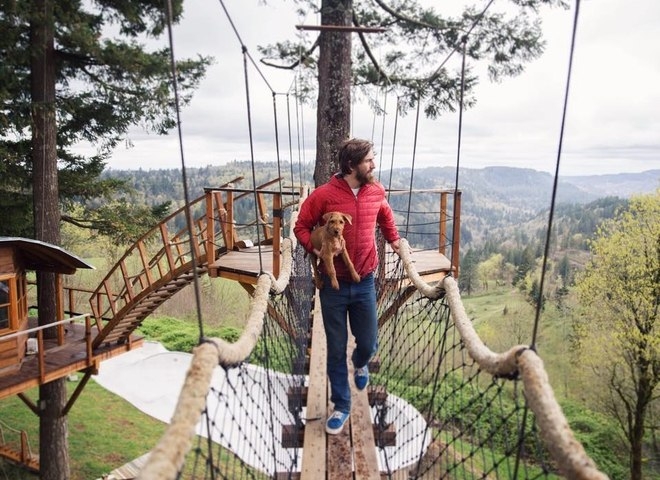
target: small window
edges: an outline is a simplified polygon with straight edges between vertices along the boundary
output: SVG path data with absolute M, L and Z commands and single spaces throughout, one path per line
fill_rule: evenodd
M 12 308 L 12 301 L 13 297 L 12 293 L 15 293 L 15 277 L 6 277 L 0 278 L 0 334 L 16 329 L 15 325 L 16 321 L 13 317 L 12 313 L 15 309 Z

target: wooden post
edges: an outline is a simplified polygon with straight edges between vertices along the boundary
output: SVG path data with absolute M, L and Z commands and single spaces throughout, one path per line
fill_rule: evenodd
M 282 199 L 280 194 L 274 194 L 273 199 L 273 241 L 272 245 L 273 249 L 273 275 L 277 278 L 279 277 L 280 269 L 281 228 L 283 211 L 282 210 Z
M 439 243 L 439 253 L 444 255 L 446 252 L 447 237 L 446 233 L 447 227 L 447 200 L 448 192 L 441 192 L 440 203 L 440 208 Z
M 64 302 L 63 293 L 62 274 L 56 274 L 55 277 L 56 305 L 56 321 L 64 320 Z M 57 339 L 58 345 L 63 345 L 64 341 L 64 324 L 58 324 L 57 328 Z
M 226 203 L 227 217 L 226 221 L 225 230 L 227 232 L 226 239 L 226 244 L 227 250 L 231 250 L 234 248 L 235 234 L 234 217 L 234 213 L 233 209 L 234 199 L 233 192 L 227 190 L 227 198 Z
M 44 354 L 45 356 L 44 348 L 43 329 L 40 329 L 37 333 L 37 341 L 38 349 L 37 353 L 38 365 L 38 371 L 39 375 L 40 383 L 45 383 L 45 361 Z
M 169 271 L 172 271 L 176 268 L 174 258 L 172 254 L 170 241 L 169 237 L 169 233 L 167 227 L 165 223 L 160 223 L 160 230 L 163 243 L 163 248 L 164 248 L 169 267 Z M 161 272 L 161 277 L 163 276 Z
M 452 248 L 452 257 L 451 261 L 452 265 L 455 270 L 455 278 L 457 279 L 459 275 L 459 270 L 460 256 L 459 252 L 460 236 L 460 222 L 461 200 L 461 192 L 456 190 L 454 198 L 454 208 Z
M 214 220 L 214 197 L 217 192 L 211 191 L 206 191 L 206 232 L 205 245 L 207 261 L 207 265 L 211 265 L 215 260 L 215 242 L 214 233 L 215 229 Z M 219 203 L 217 211 L 218 210 L 219 213 L 223 205 Z

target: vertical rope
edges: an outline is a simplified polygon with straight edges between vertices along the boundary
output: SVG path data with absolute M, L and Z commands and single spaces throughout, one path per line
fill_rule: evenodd
M 406 220 L 406 225 L 404 237 L 408 236 L 409 229 L 411 205 L 412 194 L 415 164 L 417 142 L 419 125 L 419 120 L 421 105 L 421 96 L 418 96 L 417 101 L 416 119 L 415 123 L 414 138 L 413 146 L 412 163 L 411 168 L 409 189 L 408 194 L 408 202 Z
M 390 173 L 388 183 L 388 190 L 391 189 L 392 185 L 393 168 L 394 164 L 395 148 L 398 126 L 398 121 L 400 106 L 400 97 L 397 96 L 397 102 L 395 112 L 395 120 L 393 136 L 392 145 L 392 151 L 390 163 Z M 388 192 L 388 202 L 390 198 L 390 192 Z
M 294 178 L 293 157 L 292 146 L 291 114 L 290 109 L 290 96 L 287 92 L 287 114 L 288 136 L 289 152 L 290 166 L 290 170 L 291 180 L 292 186 L 295 185 Z M 300 179 L 301 185 L 302 183 L 302 179 Z
M 172 7 L 171 0 L 167 0 L 167 24 L 169 44 L 172 85 L 174 95 L 177 130 L 181 163 L 183 188 L 186 207 L 185 212 L 186 223 L 188 231 L 189 248 L 191 253 L 191 260 L 193 272 L 193 280 L 199 336 L 200 341 L 204 338 L 200 291 L 198 271 L 193 239 L 194 233 L 194 229 L 192 215 L 190 211 L 190 201 L 183 145 L 183 140 L 180 113 L 177 76 L 176 71 L 172 25 Z
M 465 75 L 466 53 L 467 36 L 464 36 L 461 43 L 462 50 L 461 77 L 461 81 L 459 99 L 459 116 L 457 140 L 457 146 L 456 167 L 454 188 L 453 201 L 453 214 L 452 223 L 456 222 L 458 215 L 457 199 L 458 193 L 461 148 L 463 115 L 464 105 Z M 453 259 L 454 257 L 453 252 L 450 258 L 450 273 L 453 268 Z M 452 245 L 454 240 L 452 237 Z
M 263 273 L 263 263 L 262 252 L 259 217 L 257 197 L 257 191 L 256 174 L 254 158 L 254 147 L 252 121 L 250 96 L 249 83 L 249 77 L 247 63 L 247 48 L 244 44 L 242 47 L 246 100 L 250 153 L 254 200 L 254 210 L 257 228 L 256 229 L 257 244 L 259 255 L 259 261 L 260 273 Z
M 278 119 L 277 110 L 276 93 L 272 92 L 273 107 L 274 123 L 276 150 L 277 168 L 279 181 L 278 182 L 279 192 L 281 197 L 282 191 L 282 184 L 281 177 L 282 179 L 281 170 L 280 160 L 279 137 Z
M 302 184 L 302 180 L 303 176 L 302 171 L 302 165 L 303 159 L 301 159 L 302 152 L 301 151 L 301 120 L 299 116 L 299 104 L 298 89 L 297 80 L 296 78 L 295 89 L 296 107 L 295 111 L 296 115 L 297 137 L 298 147 L 298 159 L 299 175 Z
M 551 239 L 551 234 L 558 186 L 559 172 L 565 126 L 570 84 L 575 47 L 576 34 L 579 14 L 580 0 L 576 0 L 576 6 L 574 16 L 569 59 L 562 114 L 560 133 L 553 184 L 551 204 L 549 214 L 544 253 L 542 265 L 541 276 L 537 301 L 534 326 L 531 347 L 535 349 L 535 345 L 538 332 L 538 327 L 543 300 L 544 281 L 546 273 Z
M 388 95 L 386 91 L 384 96 L 383 111 L 383 118 L 381 127 L 380 148 L 381 157 L 382 159 L 382 154 L 384 150 L 384 141 L 385 127 L 385 123 L 387 112 L 387 103 Z M 379 171 L 378 176 L 379 182 L 381 178 L 382 166 L 382 162 L 379 162 Z

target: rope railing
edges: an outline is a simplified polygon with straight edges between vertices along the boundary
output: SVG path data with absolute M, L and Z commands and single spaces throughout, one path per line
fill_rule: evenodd
M 268 306 L 269 293 L 281 293 L 288 285 L 292 267 L 292 250 L 295 244 L 295 236 L 283 241 L 282 263 L 283 267 L 278 278 L 268 271 L 259 277 L 253 296 L 246 325 L 237 342 L 230 343 L 220 338 L 209 338 L 194 349 L 193 356 L 174 414 L 168 427 L 158 443 L 153 449 L 138 478 L 143 480 L 176 478 L 183 465 L 186 453 L 190 450 L 195 432 L 195 428 L 204 410 L 213 372 L 218 365 L 224 368 L 230 368 L 244 362 L 253 351 L 261 335 Z M 295 223 L 295 211 L 292 215 L 292 223 Z
M 525 402 L 533 412 L 540 436 L 556 467 L 566 478 L 601 480 L 607 478 L 596 466 L 576 439 L 555 398 L 542 362 L 536 353 L 525 345 L 517 345 L 502 353 L 493 352 L 485 346 L 474 329 L 463 306 L 456 281 L 450 275 L 439 283 L 429 284 L 418 274 L 411 258 L 411 250 L 405 238 L 401 243 L 400 260 L 408 284 L 412 283 L 420 295 L 429 299 L 446 301 L 449 306 L 450 315 L 467 353 L 476 363 L 479 369 L 497 378 L 521 379 L 523 385 Z M 162 479 L 177 478 L 192 447 L 195 429 L 206 409 L 214 371 L 219 364 L 227 371 L 246 361 L 264 335 L 273 334 L 264 331 L 265 320 L 269 313 L 269 295 L 282 293 L 288 287 L 294 260 L 291 253 L 296 241 L 288 238 L 283 244 L 284 253 L 283 272 L 277 280 L 269 272 L 261 275 L 256 286 L 246 327 L 238 340 L 232 343 L 216 338 L 205 339 L 194 351 L 190 366 L 173 416 L 164 434 L 152 451 L 138 479 Z M 438 449 L 437 440 L 423 447 L 417 469 L 425 462 L 440 462 L 456 453 L 432 456 L 432 452 Z M 439 419 L 429 418 L 429 422 L 437 423 Z M 466 462 L 457 457 L 454 462 Z
M 509 378 L 521 377 L 524 387 L 526 401 L 535 415 L 542 439 L 566 478 L 577 479 L 601 480 L 609 477 L 598 470 L 594 462 L 586 453 L 581 443 L 577 441 L 555 397 L 542 361 L 536 352 L 524 345 L 517 345 L 502 353 L 493 352 L 482 341 L 475 330 L 463 306 L 456 280 L 447 275 L 441 283 L 430 285 L 419 276 L 411 259 L 408 242 L 402 239 L 400 252 L 402 263 L 408 277 L 422 295 L 434 299 L 444 295 L 447 299 L 452 319 L 471 358 L 476 361 L 482 370 L 496 377 Z

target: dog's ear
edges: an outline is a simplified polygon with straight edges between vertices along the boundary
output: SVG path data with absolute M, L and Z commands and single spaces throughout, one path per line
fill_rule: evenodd
M 342 215 L 346 222 L 352 225 L 352 216 L 349 214 L 347 214 L 343 213 Z
M 330 219 L 334 212 L 328 212 L 324 214 L 322 218 L 324 221 L 325 222 L 327 223 L 329 219 Z

